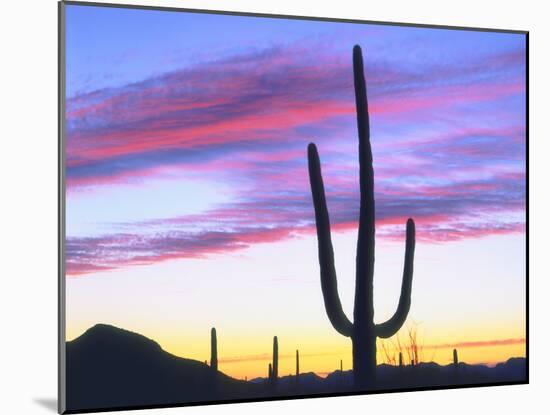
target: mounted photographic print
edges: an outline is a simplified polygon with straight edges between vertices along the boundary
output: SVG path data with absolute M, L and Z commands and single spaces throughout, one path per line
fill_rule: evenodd
M 67 413 L 130 409 L 527 383 L 527 78 L 528 32 L 510 31 L 71 2 L 60 2 L 60 199 L 59 412 Z

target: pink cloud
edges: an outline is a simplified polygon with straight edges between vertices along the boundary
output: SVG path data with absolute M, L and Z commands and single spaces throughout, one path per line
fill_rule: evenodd
M 246 248 L 254 244 L 280 241 L 302 234 L 314 234 L 313 211 L 307 173 L 306 144 L 311 141 L 319 143 L 333 232 L 357 229 L 358 199 L 355 117 L 350 61 L 293 50 L 271 50 L 258 54 L 246 54 L 186 70 L 177 71 L 125 87 L 99 91 L 69 99 L 67 114 L 67 192 L 109 185 L 140 184 L 152 178 L 208 176 L 232 184 L 239 202 L 212 210 L 204 214 L 153 220 L 142 223 L 118 224 L 125 232 L 84 238 L 68 237 L 67 274 L 77 275 L 180 258 L 200 258 Z M 500 103 L 525 94 L 523 79 L 497 76 L 505 65 L 520 62 L 517 54 L 505 54 L 459 67 L 434 68 L 430 73 L 417 74 L 381 65 L 368 72 L 370 111 L 385 140 L 374 140 L 378 237 L 403 241 L 406 218 L 415 217 L 419 241 L 434 243 L 525 231 L 525 222 L 520 215 L 525 209 L 525 176 L 524 169 L 525 127 L 517 122 L 518 115 Z M 424 123 L 447 117 L 444 126 L 425 134 Z M 463 112 L 477 112 L 484 114 L 475 125 L 464 120 Z

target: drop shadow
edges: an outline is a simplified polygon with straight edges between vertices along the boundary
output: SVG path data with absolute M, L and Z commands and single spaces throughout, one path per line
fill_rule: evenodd
M 57 413 L 57 399 L 53 398 L 35 398 L 34 401 L 37 404 L 55 413 Z

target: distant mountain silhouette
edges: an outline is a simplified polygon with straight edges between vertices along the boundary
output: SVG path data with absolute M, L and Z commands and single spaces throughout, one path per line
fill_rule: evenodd
M 241 399 L 256 399 L 273 396 L 309 395 L 355 391 L 352 371 L 336 371 L 323 378 L 312 372 L 300 374 L 298 383 L 293 375 L 280 377 L 275 388 L 264 378 L 255 378 L 248 382 L 234 379 L 220 372 L 215 371 L 203 362 L 178 357 L 164 351 L 158 343 L 141 335 L 105 324 L 97 324 L 75 340 L 67 342 L 67 410 L 72 411 L 83 411 L 88 409 L 121 408 Z M 526 361 L 522 358 L 513 358 L 492 368 L 482 365 L 471 365 L 465 364 L 441 366 L 432 362 L 400 367 L 382 364 L 377 367 L 377 389 L 400 389 L 482 383 L 521 382 L 526 380 Z
M 294 375 L 283 376 L 279 378 L 278 384 L 275 390 L 271 389 L 272 393 L 271 394 L 275 393 L 277 395 L 288 395 L 305 394 L 327 392 L 324 379 L 313 372 L 309 372 L 305 373 L 300 373 L 298 384 L 296 381 L 296 376 Z M 249 381 L 252 383 L 268 387 L 269 383 L 267 378 L 258 377 Z
M 164 351 L 159 344 L 141 335 L 108 325 L 98 324 L 73 341 L 67 342 L 67 409 L 72 410 L 185 403 L 187 402 L 219 400 L 239 396 L 255 397 L 259 388 L 249 383 L 231 378 L 219 372 L 215 372 L 202 362 L 177 357 Z
M 429 387 L 458 386 L 468 384 L 480 384 L 510 382 L 521 382 L 526 380 L 526 360 L 522 358 L 512 358 L 505 362 L 497 364 L 494 368 L 483 365 L 471 365 L 460 362 L 457 369 L 451 364 L 443 366 L 433 362 L 422 362 L 415 366 L 407 366 L 401 367 L 384 364 L 377 365 L 377 384 L 374 390 L 404 389 Z M 325 379 L 313 373 L 305 373 L 300 375 L 300 380 L 297 388 L 294 376 L 287 376 L 280 379 L 278 393 L 282 395 L 326 393 L 336 393 L 358 391 L 354 384 L 354 378 L 352 370 L 342 372 L 338 370 L 328 374 Z M 250 381 L 259 384 L 268 383 L 266 378 L 257 378 Z

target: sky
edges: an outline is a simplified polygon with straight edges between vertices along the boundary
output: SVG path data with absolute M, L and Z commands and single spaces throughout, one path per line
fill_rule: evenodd
M 96 323 L 111 324 L 141 333 L 159 342 L 170 353 L 203 361 L 209 359 L 210 327 L 217 327 L 220 369 L 234 378 L 266 376 L 273 336 L 279 337 L 281 375 L 293 371 L 295 349 L 300 349 L 302 370 L 322 374 L 351 365 L 351 343 L 332 328 L 325 312 L 320 288 L 314 216 L 307 169 L 307 143 L 318 144 L 332 228 L 340 294 L 345 312 L 352 318 L 359 195 L 357 137 L 351 53 L 355 43 L 363 48 L 371 122 L 371 140 L 374 158 L 376 211 L 375 320 L 380 323 L 393 314 L 399 295 L 404 255 L 405 223 L 408 216 L 416 219 L 417 239 L 411 310 L 398 339 L 406 345 L 408 330 L 417 330 L 425 359 L 449 364 L 454 347 L 465 362 L 493 364 L 513 356 L 525 356 L 526 242 L 525 226 L 526 136 L 525 36 L 520 34 L 234 16 L 67 5 L 66 10 L 66 274 L 67 340 L 74 339 Z M 396 336 L 385 343 L 391 354 L 396 352 Z

